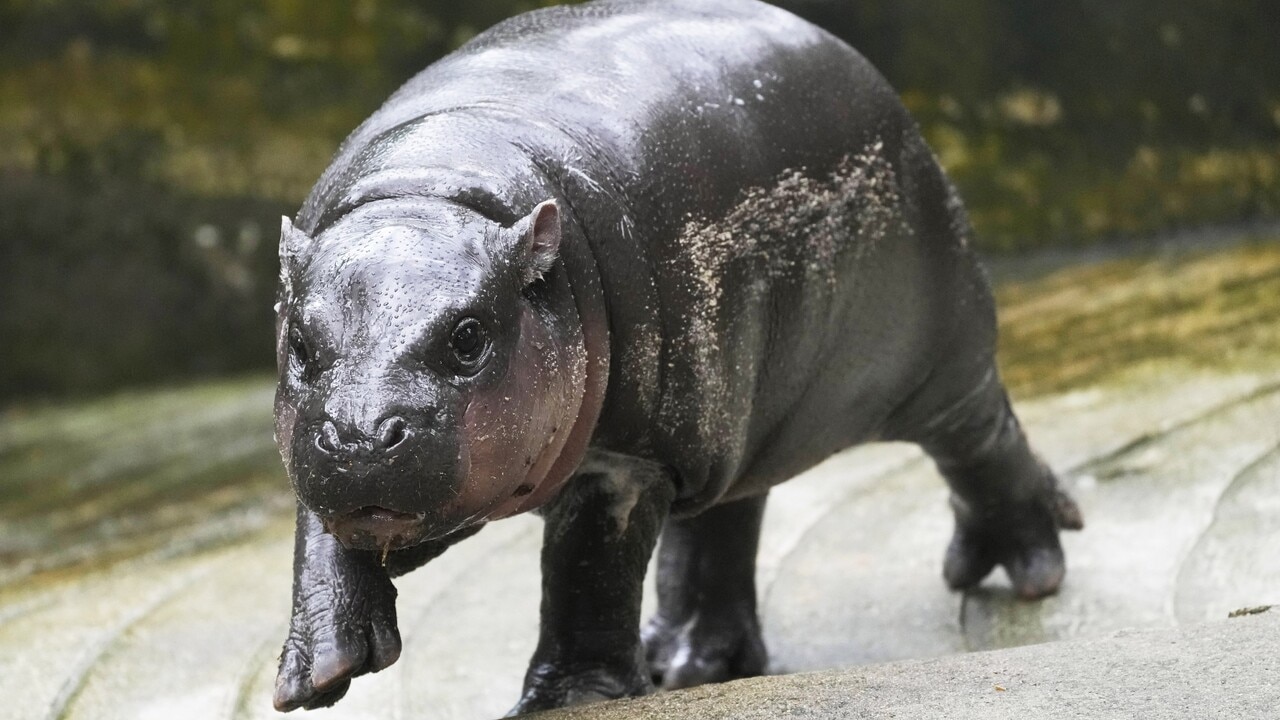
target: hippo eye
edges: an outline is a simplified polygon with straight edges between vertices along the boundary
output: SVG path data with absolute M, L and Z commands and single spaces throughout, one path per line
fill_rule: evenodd
M 297 327 L 293 327 L 290 331 L 288 340 L 289 346 L 289 351 L 294 360 L 303 371 L 304 375 L 309 373 L 313 363 L 313 357 L 309 347 L 303 338 L 301 332 Z
M 453 330 L 450 337 L 450 346 L 458 361 L 464 369 L 474 369 L 483 357 L 489 345 L 487 335 L 483 326 L 477 319 L 468 317 L 460 320 Z

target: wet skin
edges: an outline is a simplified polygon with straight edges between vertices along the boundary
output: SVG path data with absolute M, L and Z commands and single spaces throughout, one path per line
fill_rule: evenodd
M 933 457 L 951 488 L 957 531 L 945 555 L 944 578 L 954 589 L 972 586 L 1001 564 L 1025 599 L 1055 592 L 1065 569 L 1057 530 L 1081 526 L 1080 513 L 1028 446 L 994 368 L 994 306 L 958 199 L 889 86 L 861 57 L 838 40 L 780 10 L 748 0 L 601 2 L 529 13 L 500 24 L 411 80 L 348 138 L 295 219 L 282 226 L 276 438 L 299 499 L 293 618 L 274 699 L 282 710 L 336 703 L 354 676 L 389 666 L 400 654 L 390 577 L 414 569 L 490 521 L 533 509 L 545 518 L 541 635 L 515 713 L 762 673 L 768 665 L 755 608 L 753 563 L 768 489 L 852 444 L 889 439 L 917 442 Z M 659 611 L 641 633 L 638 607 L 645 566 L 660 537 Z

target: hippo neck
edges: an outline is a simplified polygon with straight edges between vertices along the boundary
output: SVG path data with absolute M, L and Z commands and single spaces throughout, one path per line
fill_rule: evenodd
M 445 201 L 461 205 L 503 226 L 510 226 L 541 201 L 558 194 L 536 161 L 530 157 L 529 150 L 509 137 L 511 128 L 481 121 L 484 115 L 464 109 L 401 119 L 398 104 L 390 103 L 345 141 L 338 155 L 307 198 L 299 213 L 297 226 L 308 234 L 318 234 L 360 208 L 389 201 L 412 213 L 422 203 Z M 457 143 L 457 136 L 468 137 L 472 142 Z
M 511 514 L 518 514 L 538 508 L 554 497 L 576 471 L 585 457 L 605 402 L 610 367 L 610 331 L 605 310 L 605 297 L 596 263 L 580 224 L 570 213 L 566 219 L 559 263 L 565 270 L 581 325 L 583 341 L 587 357 L 586 374 L 580 406 L 562 450 L 534 492 L 524 498 Z

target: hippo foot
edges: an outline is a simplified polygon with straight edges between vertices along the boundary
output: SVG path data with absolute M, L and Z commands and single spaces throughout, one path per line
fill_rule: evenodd
M 385 573 L 369 572 L 357 582 L 337 586 L 326 584 L 303 596 L 292 617 L 290 631 L 282 652 L 273 701 L 277 711 L 288 712 L 301 707 L 309 710 L 331 706 L 345 695 L 354 677 L 384 669 L 398 660 L 401 648 L 395 609 L 396 590 Z
M 955 591 L 974 587 L 998 565 L 1004 567 L 1018 596 L 1025 600 L 1036 600 L 1057 592 L 1065 575 L 1065 560 L 1058 534 L 1060 529 L 1077 530 L 1083 527 L 1082 515 L 1075 503 L 1066 493 L 1055 488 L 1047 498 L 1021 504 L 988 509 L 979 516 L 954 496 L 952 501 L 956 514 L 956 529 L 946 552 L 943 575 L 948 585 Z
M 545 710 L 650 694 L 655 689 L 639 662 L 638 651 L 634 663 L 628 662 L 618 667 L 593 667 L 584 669 L 571 663 L 546 663 L 535 660 L 529 671 L 521 700 L 506 714 L 506 718 Z M 573 671 L 564 671 L 564 667 L 574 667 Z
M 768 657 L 754 607 L 740 606 L 729 612 L 696 614 L 690 619 L 679 623 L 656 615 L 646 627 L 643 634 L 649 668 L 655 683 L 668 690 L 762 675 L 767 667 Z

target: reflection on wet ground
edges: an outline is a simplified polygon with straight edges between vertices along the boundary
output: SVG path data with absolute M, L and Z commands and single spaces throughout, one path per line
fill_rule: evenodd
M 1070 571 L 1062 594 L 1035 605 L 1013 602 L 1002 575 L 967 595 L 947 593 L 940 579 L 941 553 L 950 531 L 945 489 L 930 464 L 909 446 L 881 445 L 846 451 L 772 495 L 760 560 L 761 613 L 777 670 L 798 671 L 1102 635 L 1124 627 L 1161 627 L 1220 619 L 1235 608 L 1280 600 L 1280 525 L 1280 244 L 1257 243 L 1203 253 L 1111 260 L 1001 284 L 1003 365 L 1034 443 L 1071 485 L 1087 516 L 1087 531 L 1065 538 Z M 122 395 L 79 406 L 10 410 L 0 420 L 0 690 L 13 716 L 34 718 L 271 717 L 270 688 L 288 611 L 291 499 L 270 437 L 270 378 L 257 378 Z M 338 708 L 315 716 L 473 718 L 499 716 L 513 701 L 535 639 L 540 523 L 532 517 L 498 523 L 398 584 L 405 653 L 393 669 L 359 681 Z
M 272 381 L 266 376 L 169 390 L 124 393 L 78 406 L 12 409 L 0 416 L 0 589 L 38 573 L 101 564 L 147 551 L 176 552 L 260 528 L 273 516 L 292 507 L 271 433 Z

